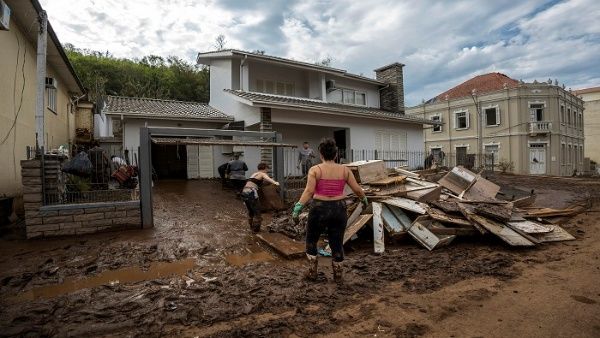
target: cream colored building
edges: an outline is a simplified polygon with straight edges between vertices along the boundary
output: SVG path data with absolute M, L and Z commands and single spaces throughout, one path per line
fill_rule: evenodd
M 584 144 L 585 152 L 585 156 L 596 163 L 600 163 L 600 137 L 600 87 L 594 87 L 590 88 L 582 89 L 574 91 L 575 94 L 583 99 L 585 108 L 584 121 L 584 130 L 585 140 Z
M 468 154 L 493 154 L 495 167 L 500 161 L 511 162 L 514 166 L 513 173 L 523 174 L 568 176 L 582 170 L 584 154 L 584 136 L 583 101 L 572 93 L 557 85 L 556 81 L 525 83 L 512 79 L 501 73 L 490 73 L 473 78 L 441 94 L 424 104 L 407 109 L 407 113 L 443 122 L 442 126 L 426 127 L 424 131 L 425 150 L 436 155 L 443 153 L 448 165 L 462 164 Z
M 4 0 L 11 11 L 8 30 L 0 30 L 0 174 L 0 197 L 13 197 L 21 194 L 20 161 L 26 158 L 26 147 L 36 145 L 36 131 L 35 116 L 37 83 L 36 70 L 37 36 L 39 29 L 38 16 L 43 9 L 37 0 Z M 45 91 L 44 140 L 46 149 L 54 149 L 73 140 L 75 129 L 75 98 L 80 97 L 83 91 L 83 87 L 74 72 L 52 28 L 48 22 L 47 48 L 46 87 Z

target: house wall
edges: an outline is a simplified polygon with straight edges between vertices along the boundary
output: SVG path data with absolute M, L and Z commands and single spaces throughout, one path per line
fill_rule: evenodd
M 529 156 L 531 143 L 542 143 L 546 145 L 546 174 L 555 175 L 571 175 L 574 170 L 581 171 L 583 164 L 583 159 L 580 153 L 583 148 L 583 128 L 581 120 L 572 118 L 570 124 L 565 116 L 564 122 L 561 113 L 561 106 L 571 110 L 571 114 L 579 116 L 583 109 L 581 101 L 573 95 L 559 87 L 545 84 L 526 84 L 513 89 L 502 90 L 477 97 L 475 101 L 471 97 L 408 108 L 407 113 L 430 119 L 434 116 L 441 116 L 443 124 L 442 132 L 435 132 L 431 126 L 426 126 L 424 132 L 426 150 L 441 147 L 445 153 L 454 153 L 457 146 L 468 145 L 468 154 L 484 153 L 486 144 L 495 144 L 499 146 L 499 160 L 513 161 L 515 173 L 529 174 L 531 162 Z M 477 126 L 479 121 L 475 102 L 477 102 L 483 114 L 485 108 L 495 106 L 500 110 L 500 122 L 498 126 L 486 126 L 484 121 L 482 129 L 483 149 L 478 152 L 478 137 Z M 533 103 L 545 104 L 543 120 L 550 123 L 548 133 L 531 132 L 530 127 L 530 110 L 528 106 Z M 470 119 L 469 128 L 458 131 L 454 124 L 455 118 L 454 113 L 467 110 Z M 566 145 L 566 152 L 561 154 L 561 142 Z M 568 152 L 568 144 L 572 145 L 570 158 Z
M 0 31 L 0 142 L 8 135 L 5 142 L 0 145 L 0 158 L 4 159 L 0 162 L 0 196 L 6 196 L 13 197 L 22 193 L 20 166 L 20 161 L 26 159 L 25 146 L 36 146 L 35 130 L 36 78 L 36 49 L 34 43 L 26 39 L 21 26 L 11 18 L 10 31 Z M 57 96 L 57 111 L 53 112 L 45 108 L 45 133 L 44 138 L 47 143 L 46 149 L 54 149 L 63 144 L 68 144 L 70 139 L 74 136 L 75 117 L 69 106 L 69 98 L 64 79 L 57 75 L 57 71 L 50 66 L 47 69 L 47 76 L 56 77 L 58 81 Z M 15 127 L 10 131 L 16 117 Z
M 223 89 L 232 89 L 232 67 L 234 67 L 231 60 L 214 60 L 210 66 L 210 98 L 209 105 L 229 115 L 234 117 L 236 121 L 245 121 L 246 126 L 250 126 L 260 122 L 260 118 L 259 109 L 255 107 L 251 107 L 235 100 L 233 95 L 223 91 Z M 237 69 L 240 69 L 238 64 Z
M 600 163 L 600 147 L 597 146 L 600 144 L 600 88 L 597 92 L 582 94 L 580 95 L 584 101 L 584 105 L 585 109 L 584 114 L 585 156 L 598 163 Z
M 339 90 L 343 89 L 352 89 L 363 92 L 367 93 L 367 99 L 366 106 L 371 107 L 380 108 L 380 103 L 379 86 L 366 83 L 346 78 L 331 75 L 327 75 L 325 80 L 335 80 L 336 88 L 340 89 L 335 91 L 327 93 L 327 101 L 329 102 L 333 101 L 332 95 L 339 95 Z

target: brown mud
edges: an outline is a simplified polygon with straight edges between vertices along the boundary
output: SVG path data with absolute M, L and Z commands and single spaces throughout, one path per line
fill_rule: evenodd
M 332 282 L 330 260 L 321 258 L 319 279 L 315 284 L 303 280 L 303 260 L 285 261 L 256 240 L 247 226 L 244 206 L 228 191 L 221 191 L 219 183 L 202 181 L 158 182 L 155 189 L 155 229 L 59 239 L 26 241 L 0 241 L 0 336 L 219 336 L 331 336 L 438 337 L 568 336 L 597 337 L 600 333 L 600 287 L 597 282 L 600 272 L 600 223 L 595 212 L 578 215 L 563 225 L 578 241 L 542 245 L 534 249 L 512 249 L 494 238 L 461 239 L 452 246 L 429 252 L 407 238 L 396 243 L 387 243 L 385 255 L 375 256 L 367 238 L 353 242 L 347 248 L 345 284 L 337 285 Z M 497 181 L 524 189 L 537 188 L 541 200 L 554 202 L 554 207 L 576 201 L 585 193 L 600 186 L 581 184 L 574 190 L 573 182 L 559 183 L 498 174 Z M 53 288 L 57 290 L 39 297 L 26 296 Z M 561 318 L 559 325 L 548 318 Z

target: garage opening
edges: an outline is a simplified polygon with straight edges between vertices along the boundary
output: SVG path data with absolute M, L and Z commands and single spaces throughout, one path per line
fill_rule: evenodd
M 188 156 L 186 146 L 177 144 L 161 144 L 153 143 L 151 147 L 152 157 L 152 165 L 154 172 L 158 179 L 187 179 L 187 174 Z

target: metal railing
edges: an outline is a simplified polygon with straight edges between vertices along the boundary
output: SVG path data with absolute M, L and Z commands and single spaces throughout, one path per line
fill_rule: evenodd
M 88 203 L 139 200 L 138 183 L 137 158 L 129 156 L 138 152 L 127 149 L 114 149 L 110 152 L 100 147 L 91 148 L 79 147 L 64 148 L 59 151 L 51 152 L 45 152 L 43 157 L 34 151 L 32 147 L 27 147 L 27 159 L 42 159 L 41 177 L 44 205 Z

